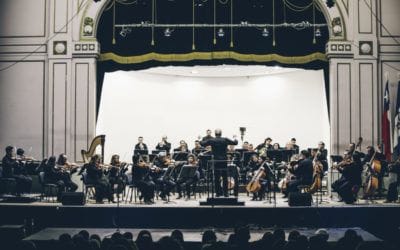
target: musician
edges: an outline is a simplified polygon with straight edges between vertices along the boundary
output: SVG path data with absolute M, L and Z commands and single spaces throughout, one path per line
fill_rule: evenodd
M 396 161 L 391 164 L 390 163 L 388 167 L 389 173 L 389 177 L 393 176 L 394 177 L 389 179 L 391 179 L 391 181 L 389 185 L 386 199 L 385 203 L 394 202 L 396 202 L 398 199 L 398 187 L 400 184 L 400 156 Z
M 142 136 L 141 136 L 139 137 L 138 138 L 138 142 L 135 146 L 135 150 L 148 150 L 148 149 L 147 145 L 143 142 L 144 140 Z
M 265 171 L 264 167 L 262 166 L 263 164 L 262 158 L 255 154 L 253 155 L 252 155 L 248 164 L 245 169 L 247 172 L 246 178 L 247 178 L 249 182 L 258 172 L 259 171 Z M 254 193 L 253 192 L 253 196 L 252 201 L 259 199 L 260 201 L 265 195 L 265 193 L 267 185 L 267 180 L 263 178 L 259 179 L 261 186 L 261 188 L 258 192 Z
M 148 163 L 146 163 L 140 155 L 134 155 L 132 159 L 133 160 L 132 179 L 133 184 L 136 186 L 141 194 L 139 198 L 139 200 L 144 199 L 145 204 L 150 204 L 154 203 L 154 199 L 155 185 L 150 174 L 151 171 Z
M 212 133 L 211 129 L 207 129 L 206 132 L 206 137 L 205 135 L 202 139 L 202 141 L 204 141 L 214 138 L 212 135 Z
M 37 173 L 36 170 L 38 166 L 37 164 L 34 164 L 31 162 L 36 161 L 34 157 L 25 155 L 25 153 L 24 149 L 20 148 L 18 148 L 16 152 L 16 156 L 17 160 L 20 165 L 20 166 L 24 171 L 24 173 L 25 175 L 32 174 L 32 175 Z
M 328 171 L 328 161 L 327 157 L 328 155 L 328 151 L 325 147 L 325 143 L 322 141 L 321 140 L 318 144 L 318 151 L 319 153 L 318 160 L 322 163 L 323 167 L 323 171 L 326 172 Z
M 190 199 L 191 192 L 191 188 L 193 185 L 193 188 L 198 180 L 199 180 L 200 176 L 200 171 L 199 173 L 198 169 L 193 177 L 179 179 L 178 178 L 176 182 L 178 195 L 177 199 L 181 199 L 182 197 L 182 189 L 185 188 L 186 194 L 186 200 Z M 187 159 L 187 165 L 194 166 L 198 167 L 196 156 L 192 154 L 190 154 Z M 179 169 L 175 172 L 181 171 L 180 170 L 182 166 L 181 165 Z
M 172 144 L 167 141 L 167 136 L 163 136 L 161 142 L 158 143 L 156 147 L 157 150 L 162 150 L 166 151 L 167 155 L 168 154 L 170 153 L 171 145 Z
M 248 147 L 248 151 L 251 152 L 255 152 L 255 150 L 253 144 L 249 144 Z
M 187 143 L 183 140 L 181 140 L 180 143 L 179 147 L 175 148 L 174 151 L 175 152 L 184 152 L 189 153 L 189 151 Z
M 166 156 L 162 156 L 160 160 L 156 162 L 158 169 L 158 170 L 152 173 L 152 177 L 155 181 L 155 183 L 159 186 L 160 192 L 159 196 L 160 196 L 162 200 L 166 201 L 167 200 L 167 196 L 170 196 L 170 193 L 172 189 L 176 186 L 176 184 L 174 180 L 175 172 L 175 166 L 176 168 L 175 162 L 171 159 L 170 155 L 164 155 Z M 170 168 L 170 172 L 168 172 L 169 167 Z
M 383 178 L 386 171 L 387 165 L 386 159 L 385 155 L 378 151 L 372 146 L 367 146 L 367 152 L 364 157 L 361 163 L 361 167 L 367 166 L 368 168 L 368 164 L 370 164 L 372 159 L 375 160 L 379 161 L 381 165 L 381 168 L 379 172 L 375 173 L 374 173 L 378 179 L 378 190 L 377 190 L 380 195 L 382 194 L 383 182 Z M 365 195 L 364 198 L 368 198 Z
M 56 168 L 57 168 L 69 173 L 70 174 L 72 174 L 76 172 L 78 167 L 80 167 L 75 163 L 71 163 L 69 162 L 67 157 L 66 154 L 60 154 L 57 160 L 56 164 Z
M 278 143 L 274 143 L 272 147 L 272 150 L 280 150 L 280 144 Z
M 272 139 L 269 137 L 268 137 L 263 141 L 265 142 L 260 144 L 254 149 L 259 153 L 260 150 L 265 149 L 263 150 L 268 150 L 272 149 L 272 143 L 271 145 Z
M 262 163 L 260 163 L 259 166 L 259 168 L 252 173 L 251 177 L 258 175 L 260 176 L 259 179 L 258 179 L 261 186 L 260 190 L 258 192 L 254 192 L 253 194 L 252 201 L 260 200 L 260 201 L 265 197 L 265 193 L 269 182 L 265 177 L 266 177 L 266 172 L 264 167 Z M 259 173 L 262 172 L 264 173 Z
M 333 191 L 337 192 L 341 199 L 348 204 L 352 204 L 356 200 L 353 194 L 353 190 L 358 189 L 361 185 L 361 180 L 362 166 L 353 159 L 354 153 L 346 150 L 344 153 L 343 161 L 338 164 L 334 167 L 338 169 L 338 171 L 342 174 L 340 178 L 332 184 Z
M 236 140 L 236 136 L 234 136 L 234 140 L 229 139 L 222 136 L 222 129 L 215 129 L 215 138 L 214 138 L 199 142 L 203 146 L 212 146 L 212 153 L 215 161 L 214 166 L 214 181 L 216 192 L 216 197 L 222 196 L 222 192 L 225 197 L 228 197 L 227 176 L 227 145 L 237 145 L 238 141 Z M 223 180 L 223 187 L 221 190 L 220 180 L 221 176 Z
M 126 163 L 122 163 L 120 160 L 120 156 L 116 154 L 112 155 L 111 159 L 107 173 L 108 179 L 111 185 L 114 194 L 115 193 L 120 194 L 125 189 L 128 178 L 126 174 L 125 174 L 128 169 L 126 167 Z
M 101 156 L 97 154 L 93 156 L 88 164 L 85 164 L 84 168 L 85 168 L 87 173 L 87 177 L 95 186 L 95 195 L 96 203 L 103 203 L 103 198 L 108 198 L 109 202 L 114 202 L 112 190 L 110 183 L 104 174 L 103 167 L 101 163 Z
M 254 154 L 253 154 L 250 159 L 250 160 L 245 168 L 246 171 L 249 172 L 253 172 L 259 169 L 260 165 L 260 163 L 258 155 Z
M 64 171 L 63 169 L 56 167 L 56 158 L 55 156 L 51 156 L 48 160 L 46 165 L 44 167 L 44 181 L 45 183 L 49 183 L 57 185 L 58 189 L 57 199 L 60 201 L 61 199 L 61 195 L 63 191 L 74 192 L 78 189 L 78 185 L 74 183 L 71 179 L 71 177 L 68 171 Z
M 3 170 L 2 177 L 5 178 L 14 178 L 16 181 L 16 194 L 19 195 L 23 193 L 30 193 L 32 185 L 32 178 L 24 174 L 24 171 L 22 167 L 17 161 L 15 150 L 13 146 L 7 146 L 5 150 L 7 154 L 3 157 L 2 162 L 2 166 Z
M 199 140 L 195 140 L 195 145 L 191 152 L 193 154 L 196 156 L 200 154 L 203 150 L 204 152 L 204 147 L 202 147 Z
M 302 150 L 300 154 L 299 160 L 297 165 L 294 166 L 293 171 L 295 178 L 294 180 L 290 180 L 287 185 L 287 194 L 291 192 L 298 192 L 298 186 L 301 185 L 311 185 L 313 180 L 313 164 L 311 160 L 309 158 L 309 152 L 306 150 Z
M 356 150 L 356 144 L 352 142 L 353 143 L 350 143 L 347 150 L 348 152 L 352 157 L 353 161 L 357 164 L 362 166 L 361 159 L 362 158 L 364 157 L 364 154 Z
M 296 143 L 296 141 L 297 143 L 296 138 L 291 138 L 290 142 L 292 146 L 291 150 L 292 148 L 295 152 L 295 154 L 298 154 L 299 152 L 299 147 Z
M 242 150 L 244 151 L 248 151 L 249 146 L 249 142 L 248 141 L 244 141 L 242 145 Z

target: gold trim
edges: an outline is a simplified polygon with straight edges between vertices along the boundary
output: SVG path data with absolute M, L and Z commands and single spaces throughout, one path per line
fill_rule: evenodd
M 327 61 L 326 55 L 320 52 L 316 52 L 305 56 L 297 56 L 289 57 L 276 54 L 243 54 L 231 51 L 219 51 L 215 52 L 194 52 L 182 54 L 163 54 L 151 52 L 151 53 L 135 56 L 122 56 L 109 52 L 100 54 L 99 61 L 113 61 L 120 64 L 136 64 L 149 61 L 172 62 L 181 62 L 195 60 L 231 59 L 247 62 L 265 62 L 276 61 L 285 64 L 303 64 L 318 60 L 323 61 Z

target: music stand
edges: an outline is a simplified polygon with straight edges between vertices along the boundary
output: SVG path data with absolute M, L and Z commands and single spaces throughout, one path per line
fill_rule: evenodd
M 247 165 L 250 160 L 250 159 L 252 156 L 253 155 L 257 155 L 257 153 L 253 151 L 245 151 L 243 154 L 243 164 L 246 165 Z
M 134 151 L 134 155 L 148 155 L 148 150 L 144 149 L 146 150 L 136 149 Z
M 151 153 L 152 154 L 158 155 L 160 153 L 165 153 L 166 155 L 166 150 L 152 150 Z
M 188 152 L 184 152 L 180 151 L 176 152 L 174 150 L 173 159 L 176 161 L 186 161 L 188 156 Z
M 197 165 L 183 165 L 178 175 L 177 180 L 187 179 L 194 178 L 198 167 Z
M 281 150 L 267 150 L 267 157 L 273 161 L 276 162 L 281 162 L 283 157 L 282 158 L 282 154 Z
M 282 158 L 282 159 L 286 161 L 287 162 L 289 162 L 291 157 L 294 155 L 296 150 L 281 149 L 283 150 L 281 150 Z

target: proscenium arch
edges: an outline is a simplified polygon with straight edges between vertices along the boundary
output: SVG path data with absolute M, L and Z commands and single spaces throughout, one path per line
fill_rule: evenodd
M 342 1 L 336 1 L 336 5 L 330 8 L 326 5 L 326 0 L 315 0 L 315 1 L 321 9 L 322 12 L 328 25 L 329 35 L 329 40 L 346 40 L 348 37 L 347 31 L 349 30 L 347 26 L 348 24 L 348 15 L 344 14 L 349 12 L 348 10 Z M 116 0 L 105 0 L 97 2 L 90 0 L 85 0 L 89 2 L 83 7 L 85 8 L 80 16 L 79 40 L 84 41 L 90 40 L 95 41 L 97 40 L 96 36 L 100 18 L 103 12 L 106 7 L 110 2 Z M 338 17 L 341 21 L 342 33 L 339 35 L 334 35 L 332 27 L 332 22 Z M 84 20 L 87 18 L 91 18 L 93 21 L 93 32 L 90 34 L 84 34 Z

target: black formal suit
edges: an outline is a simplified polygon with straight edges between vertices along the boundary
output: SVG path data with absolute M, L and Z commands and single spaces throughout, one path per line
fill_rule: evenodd
M 342 199 L 347 203 L 353 203 L 355 198 L 353 194 L 353 188 L 356 186 L 360 187 L 361 185 L 361 174 L 363 169 L 361 163 L 356 163 L 358 162 L 354 161 L 346 165 L 342 168 L 337 170 L 342 174 L 340 178 L 332 184 L 332 189 L 337 192 Z
M 142 143 L 142 146 L 143 148 L 140 147 L 140 143 L 137 143 L 135 146 L 135 150 L 148 150 L 148 148 L 146 144 L 144 143 Z
M 312 160 L 308 159 L 303 159 L 298 163 L 297 167 L 294 168 L 294 174 L 297 178 L 294 180 L 289 181 L 287 189 L 288 192 L 297 192 L 298 190 L 298 186 L 301 185 L 311 185 L 313 180 L 313 165 Z
M 108 198 L 110 202 L 111 201 L 113 200 L 113 196 L 111 184 L 110 183 L 104 174 L 102 169 L 97 168 L 96 164 L 94 163 L 87 163 L 89 164 L 85 164 L 84 168 L 86 169 L 87 173 L 87 177 L 91 182 L 95 184 L 95 191 L 96 197 L 95 197 L 97 202 L 102 202 L 104 198 Z
M 3 178 L 14 178 L 16 181 L 16 192 L 17 194 L 26 193 L 30 193 L 32 184 L 32 178 L 24 174 L 23 173 L 22 167 L 17 161 L 17 160 L 9 155 L 5 155 L 2 160 L 2 166 L 3 170 L 2 175 Z
M 167 154 L 171 153 L 170 152 L 171 147 L 171 143 L 167 142 L 165 144 L 161 146 L 160 143 L 157 144 L 156 149 L 158 150 L 162 150 L 166 151 Z
M 228 196 L 227 181 L 227 145 L 237 145 L 239 141 L 235 140 L 231 140 L 227 138 L 221 137 L 217 137 L 213 138 L 203 141 L 201 141 L 200 144 L 205 147 L 210 145 L 212 147 L 212 151 L 213 159 L 217 162 L 214 162 L 214 182 L 217 196 L 220 196 L 223 192 L 224 196 Z M 223 191 L 221 190 L 220 180 L 221 176 L 223 180 Z

